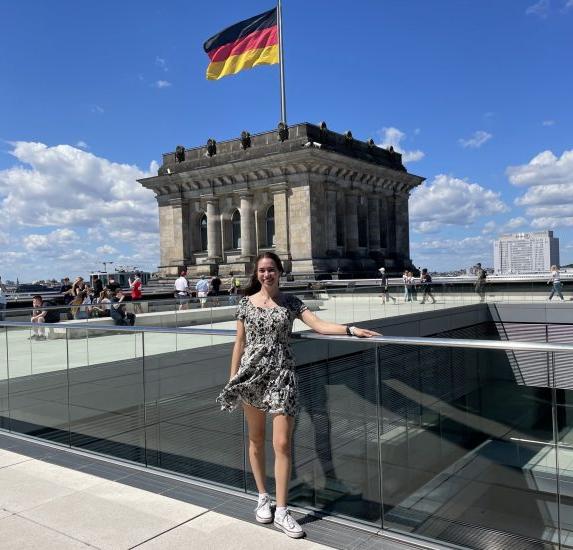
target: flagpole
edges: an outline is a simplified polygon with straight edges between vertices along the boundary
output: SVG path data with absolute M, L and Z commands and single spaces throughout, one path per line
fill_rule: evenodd
M 283 43 L 282 20 L 282 4 L 281 0 L 278 0 L 277 12 L 278 18 L 279 47 L 280 80 L 281 102 L 281 121 L 285 126 L 287 125 L 286 110 L 286 100 L 285 85 L 284 64 Z

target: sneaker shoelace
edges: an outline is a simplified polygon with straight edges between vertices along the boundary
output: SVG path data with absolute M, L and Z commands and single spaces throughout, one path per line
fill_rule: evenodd
M 297 525 L 294 519 L 291 515 L 289 511 L 287 511 L 283 519 L 283 524 L 285 521 L 289 529 L 295 529 L 296 525 Z
M 256 510 L 260 510 L 261 508 L 269 503 L 270 499 L 270 497 L 266 496 L 259 499 L 258 504 Z

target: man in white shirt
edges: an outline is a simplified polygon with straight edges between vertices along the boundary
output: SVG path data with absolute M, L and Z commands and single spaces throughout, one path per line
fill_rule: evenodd
M 200 298 L 201 308 L 204 308 L 207 300 L 207 295 L 209 291 L 209 282 L 205 278 L 205 276 L 201 276 L 199 280 L 196 285 L 197 296 Z
M 179 305 L 179 310 L 184 310 L 188 309 L 189 297 L 188 282 L 186 278 L 187 272 L 186 270 L 181 270 L 179 278 L 176 279 L 175 284 L 175 295 L 177 302 Z

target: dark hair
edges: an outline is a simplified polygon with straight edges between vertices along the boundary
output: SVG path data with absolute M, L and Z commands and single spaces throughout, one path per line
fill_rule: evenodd
M 271 252 L 264 252 L 259 254 L 255 260 L 253 272 L 250 280 L 245 290 L 245 295 L 250 296 L 258 292 L 261 288 L 261 284 L 258 280 L 258 265 L 259 261 L 266 258 L 270 259 L 274 262 L 276 267 L 280 274 L 284 273 L 284 269 L 280 259 L 275 253 Z
M 427 273 L 428 269 L 427 271 L 427 268 L 423 268 L 422 271 L 422 273 L 425 273 L 423 274 Z
M 41 295 L 35 295 L 31 298 L 34 300 L 40 300 L 38 301 L 43 302 L 43 299 Z

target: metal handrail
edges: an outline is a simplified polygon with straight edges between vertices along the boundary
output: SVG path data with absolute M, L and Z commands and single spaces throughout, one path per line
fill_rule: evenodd
M 557 352 L 568 352 L 573 353 L 573 344 L 565 344 L 534 343 L 518 341 L 506 341 L 438 338 L 426 337 L 378 336 L 370 338 L 360 338 L 343 335 L 324 335 L 308 331 L 301 333 L 293 333 L 292 338 L 296 340 L 323 340 L 339 342 L 349 342 L 365 344 L 426 346 L 452 348 L 463 348 L 522 351 Z M 104 331 L 140 333 L 148 332 L 159 333 L 173 333 L 195 335 L 236 336 L 236 330 L 230 329 L 217 329 L 186 327 L 163 327 L 143 326 L 137 327 L 108 324 L 91 324 L 87 321 L 83 323 L 64 323 L 43 324 L 44 328 L 53 327 L 66 329 Z M 38 328 L 38 323 L 0 321 L 0 327 L 19 327 Z

